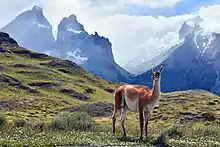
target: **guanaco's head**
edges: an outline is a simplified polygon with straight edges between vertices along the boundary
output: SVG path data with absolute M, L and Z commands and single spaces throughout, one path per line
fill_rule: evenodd
M 152 68 L 152 78 L 155 82 L 156 81 L 160 80 L 162 71 L 163 71 L 163 67 L 162 64 L 159 70 L 154 70 L 156 69 Z

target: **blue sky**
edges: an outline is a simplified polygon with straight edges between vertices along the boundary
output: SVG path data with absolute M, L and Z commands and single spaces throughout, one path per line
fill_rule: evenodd
M 154 8 L 151 7 L 146 5 L 134 4 L 127 4 L 122 11 L 121 9 L 120 12 L 124 14 L 135 15 L 141 15 L 145 16 L 147 15 L 156 16 L 160 15 L 161 16 L 169 16 L 182 15 L 188 13 L 197 13 L 201 7 L 209 6 L 210 5 L 217 4 L 220 2 L 217 0 L 184 0 L 177 3 L 177 4 L 170 7 Z

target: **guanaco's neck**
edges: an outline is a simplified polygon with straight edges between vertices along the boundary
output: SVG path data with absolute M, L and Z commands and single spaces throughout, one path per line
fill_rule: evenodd
M 160 79 L 156 81 L 154 79 L 153 84 L 153 88 L 152 97 L 156 98 L 154 99 L 159 99 L 161 90 L 160 85 Z

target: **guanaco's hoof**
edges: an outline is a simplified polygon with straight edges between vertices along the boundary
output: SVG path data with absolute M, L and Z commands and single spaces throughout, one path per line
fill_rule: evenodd
M 139 142 L 143 142 L 143 137 L 140 137 L 139 140 Z

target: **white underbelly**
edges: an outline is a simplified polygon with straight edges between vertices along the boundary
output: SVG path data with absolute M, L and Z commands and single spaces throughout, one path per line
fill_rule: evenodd
M 137 112 L 139 108 L 139 99 L 138 98 L 134 100 L 130 100 L 127 96 L 127 94 L 125 94 L 125 101 L 127 106 L 130 111 Z

